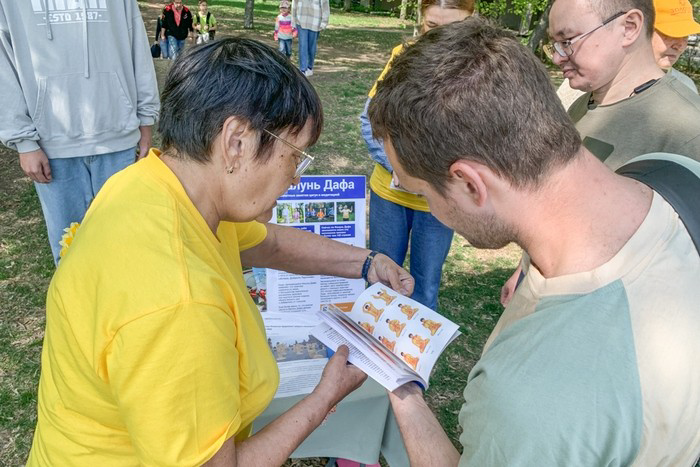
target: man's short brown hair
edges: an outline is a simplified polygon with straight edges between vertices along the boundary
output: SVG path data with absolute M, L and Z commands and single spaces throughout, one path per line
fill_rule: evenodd
M 468 19 L 429 31 L 394 60 L 388 73 L 378 86 L 369 108 L 369 114 L 375 138 L 390 138 L 401 165 L 409 175 L 426 181 L 444 195 L 451 165 L 459 159 L 473 160 L 485 165 L 518 188 L 535 188 L 553 168 L 565 164 L 574 157 L 581 145 L 580 137 L 556 95 L 547 72 L 538 59 L 511 34 L 479 18 Z

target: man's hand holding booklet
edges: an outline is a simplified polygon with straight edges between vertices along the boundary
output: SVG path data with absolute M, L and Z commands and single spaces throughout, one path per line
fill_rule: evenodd
M 350 311 L 344 311 L 333 305 L 326 305 L 319 314 L 323 322 L 311 331 L 315 337 L 332 350 L 343 344 L 347 345 L 350 350 L 348 361 L 361 369 L 368 375 L 391 391 L 405 383 L 415 381 L 426 389 L 431 371 L 441 353 L 460 333 L 457 325 L 429 308 L 396 292 L 387 286 L 377 283 L 365 290 L 359 297 Z

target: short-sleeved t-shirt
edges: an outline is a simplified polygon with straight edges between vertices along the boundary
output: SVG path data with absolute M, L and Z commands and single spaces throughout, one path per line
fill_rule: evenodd
M 222 222 L 215 236 L 188 197 L 178 179 L 152 150 L 148 157 L 112 177 L 98 194 L 52 280 L 47 296 L 47 321 L 39 389 L 38 422 L 28 465 L 198 465 L 210 459 L 230 436 L 240 441 L 248 436 L 253 419 L 263 411 L 275 393 L 279 379 L 276 363 L 268 346 L 262 320 L 243 283 L 239 251 L 258 245 L 267 236 L 264 224 Z
M 634 235 L 610 261 L 591 271 L 545 279 L 525 258 L 525 277 L 487 342 L 481 358 L 470 374 L 458 420 L 464 429 L 460 439 L 464 448 L 460 465 L 565 466 L 693 465 L 700 452 L 700 257 L 688 233 L 672 207 L 656 192 L 647 216 Z M 678 160 L 700 175 L 700 164 L 680 156 Z
M 633 158 L 641 154 L 660 152 L 684 155 L 700 161 L 700 97 L 669 72 L 651 87 L 637 95 L 609 105 L 600 105 L 594 108 L 588 108 L 590 93 L 585 94 L 572 104 L 568 112 L 581 136 L 585 147 L 614 171 Z

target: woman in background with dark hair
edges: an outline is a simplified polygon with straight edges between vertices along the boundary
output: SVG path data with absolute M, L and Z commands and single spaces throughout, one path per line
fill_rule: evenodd
M 312 86 L 281 54 L 258 42 L 245 39 L 227 39 L 189 49 L 171 68 L 163 90 L 160 126 L 164 151 L 151 150 L 147 158 L 112 177 L 93 203 L 52 279 L 47 298 L 47 321 L 39 389 L 38 422 L 28 465 L 244 465 L 280 465 L 325 416 L 331 408 L 366 379 L 361 371 L 346 363 L 348 351 L 344 346 L 331 358 L 315 391 L 251 438 L 251 423 L 266 408 L 276 391 L 279 379 L 276 362 L 269 347 L 260 314 L 248 294 L 242 275 L 242 265 L 283 269 L 294 273 L 337 275 L 378 280 L 411 293 L 411 276 L 382 254 L 368 261 L 369 250 L 350 246 L 299 230 L 261 223 L 269 220 L 277 198 L 296 182 L 313 158 L 303 151 L 317 140 L 323 124 L 321 104 Z
M 444 225 L 431 214 L 426 200 L 421 196 L 402 190 L 393 180 L 393 170 L 381 142 L 374 139 L 367 112 L 369 104 L 376 91 L 376 81 L 371 90 L 361 117 L 362 133 L 371 156 L 376 163 L 370 181 L 370 248 L 385 254 L 399 264 L 403 264 L 410 244 L 410 271 L 416 280 L 413 299 L 437 311 L 438 297 L 442 268 L 450 248 L 453 235 L 453 231 Z M 425 0 L 421 3 L 422 23 L 421 33 L 439 26 L 463 20 L 474 12 L 474 0 Z M 405 45 L 401 44 L 393 49 L 390 59 L 377 81 L 381 80 L 390 69 L 392 59 L 403 51 Z

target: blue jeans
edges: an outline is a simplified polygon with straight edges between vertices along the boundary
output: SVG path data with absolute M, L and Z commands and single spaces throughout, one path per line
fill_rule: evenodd
M 159 44 L 161 48 L 161 58 L 166 59 L 168 59 L 169 55 L 169 49 L 168 40 L 167 38 L 165 39 L 161 39 L 159 40 Z
M 451 246 L 453 231 L 436 219 L 431 213 L 410 209 L 386 200 L 370 190 L 370 248 L 387 255 L 398 264 L 402 265 L 405 259 L 410 239 L 410 272 L 415 279 L 415 289 L 411 298 L 437 311 L 437 301 L 443 264 Z
M 320 32 L 301 28 L 298 28 L 299 55 L 300 69 L 303 72 L 309 69 L 313 69 L 314 61 L 317 49 L 317 40 Z
M 54 261 L 58 264 L 60 248 L 59 243 L 63 234 L 63 229 L 67 227 L 73 222 L 81 222 L 91 202 L 104 183 L 110 176 L 134 162 L 136 153 L 136 147 L 127 150 L 92 156 L 68 158 L 49 159 L 52 178 L 50 183 L 34 183 L 41 204 Z
M 168 44 L 168 55 L 171 60 L 175 60 L 179 55 L 182 51 L 184 49 L 186 40 L 185 39 L 181 40 L 177 40 L 174 36 L 167 36 Z
M 279 45 L 278 44 L 279 50 L 279 51 L 285 55 L 289 58 L 292 54 L 292 39 L 278 39 Z

